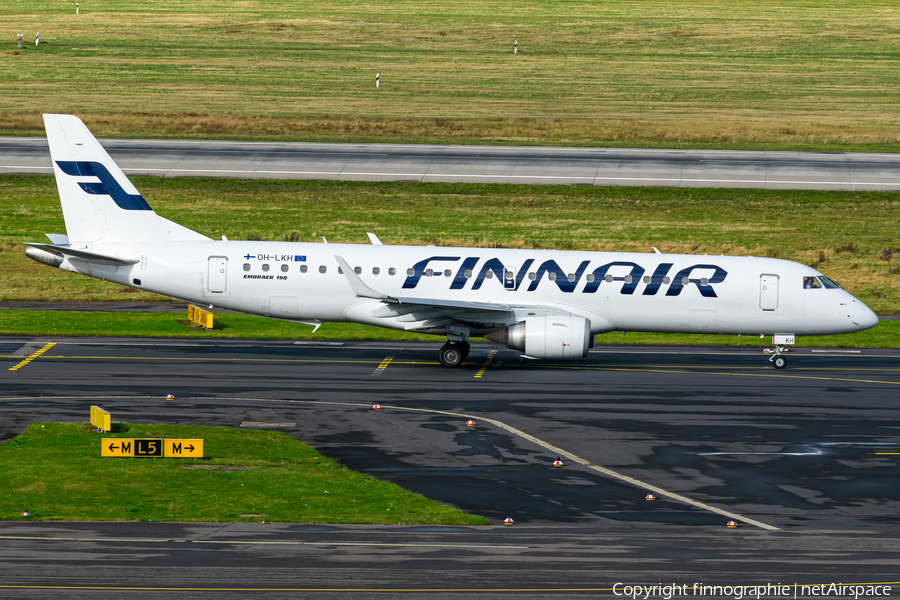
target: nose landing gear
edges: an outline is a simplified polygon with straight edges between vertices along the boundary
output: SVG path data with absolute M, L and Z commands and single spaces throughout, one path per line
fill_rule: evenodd
M 775 347 L 774 353 L 770 360 L 774 368 L 780 370 L 786 368 L 787 362 L 784 353 L 787 352 L 786 345 L 793 345 L 795 342 L 795 338 L 794 334 L 774 334 L 772 340 Z
M 457 367 L 465 360 L 469 353 L 470 346 L 468 342 L 454 341 L 449 341 L 440 349 L 439 358 L 441 364 L 446 367 Z
M 780 345 L 776 345 L 774 354 L 769 360 L 773 365 L 775 369 L 785 369 L 787 363 L 786 358 L 783 354 L 785 350 L 784 346 Z

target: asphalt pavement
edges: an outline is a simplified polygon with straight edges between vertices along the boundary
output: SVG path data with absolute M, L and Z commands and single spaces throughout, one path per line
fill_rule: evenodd
M 737 188 L 900 191 L 900 154 L 651 149 L 514 146 L 310 143 L 302 142 L 243 142 L 239 141 L 106 139 L 100 141 L 127 175 L 151 175 L 169 177 L 194 177 L 493 183 Z M 52 167 L 45 138 L 1 137 L 0 142 L 0 173 L 52 174 Z
M 893 581 L 900 570 L 900 490 L 896 487 L 900 442 L 896 421 L 900 351 L 791 349 L 787 371 L 775 371 L 757 348 L 611 346 L 594 348 L 587 360 L 565 363 L 529 360 L 493 345 L 476 344 L 463 368 L 446 370 L 436 363 L 437 343 L 330 342 L 0 337 L 0 439 L 8 439 L 36 420 L 86 421 L 90 404 L 101 404 L 117 421 L 197 424 L 282 430 L 348 466 L 492 520 L 492 527 L 329 526 L 296 524 L 0 523 L 0 582 L 19 597 L 84 597 L 115 593 L 139 597 L 179 593 L 173 588 L 217 588 L 221 597 L 240 597 L 250 588 L 316 597 L 407 591 L 404 595 L 462 597 L 472 588 L 499 598 L 513 589 L 581 597 L 611 596 L 614 583 L 729 584 Z M 9 371 L 50 342 L 54 346 L 14 371 Z M 561 467 L 554 467 L 555 447 L 566 453 Z M 728 529 L 725 514 L 736 515 L 738 528 Z M 652 502 L 644 499 L 649 490 L 662 490 Z M 128 588 L 102 592 L 87 585 Z

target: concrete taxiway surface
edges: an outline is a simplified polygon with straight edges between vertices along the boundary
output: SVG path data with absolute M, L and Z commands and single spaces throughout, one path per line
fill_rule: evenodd
M 16 591 L 46 598 L 51 580 L 71 585 L 97 585 L 95 572 L 112 586 L 255 588 L 445 589 L 451 597 L 465 589 L 582 589 L 586 598 L 618 581 L 652 583 L 723 583 L 891 581 L 900 570 L 900 490 L 896 485 L 900 456 L 896 398 L 900 387 L 900 352 L 893 350 L 838 351 L 791 349 L 787 371 L 774 371 L 758 348 L 598 346 L 584 362 L 529 361 L 493 345 L 475 345 L 464 367 L 446 370 L 436 364 L 437 344 L 424 343 L 54 338 L 0 338 L 0 439 L 8 439 L 36 420 L 86 420 L 90 404 L 101 404 L 118 420 L 279 429 L 356 469 L 491 519 L 495 528 L 455 528 L 390 526 L 224 525 L 0 523 L 0 563 L 4 580 L 42 588 Z M 648 486 L 695 501 L 694 505 L 657 492 L 657 501 L 645 501 Z M 555 467 L 549 445 L 565 450 L 564 467 Z M 15 371 L 9 371 L 49 343 L 56 344 Z M 739 528 L 728 530 L 723 512 L 738 516 Z M 36 564 L 54 564 L 52 572 L 34 570 Z M 517 521 L 511 528 L 499 524 L 509 515 Z M 476 426 L 467 428 L 463 414 L 475 417 Z M 132 588 L 130 596 L 155 593 Z
M 198 177 L 449 182 L 742 188 L 900 191 L 900 154 L 820 153 L 756 151 L 635 149 L 621 148 L 580 148 L 529 146 L 493 146 L 260 142 L 104 139 L 100 141 L 127 175 L 152 175 L 172 177 Z M 52 174 L 52 168 L 45 138 L 4 137 L 0 139 L 0 173 Z

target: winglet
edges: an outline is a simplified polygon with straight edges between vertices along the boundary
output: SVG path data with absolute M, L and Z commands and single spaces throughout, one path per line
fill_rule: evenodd
M 383 244 L 379 238 L 373 233 L 367 231 L 367 235 L 372 245 L 383 245 Z
M 395 303 L 398 302 L 396 299 L 385 294 L 380 293 L 367 286 L 343 258 L 339 256 L 335 255 L 335 257 L 350 285 L 357 297 L 377 299 Z

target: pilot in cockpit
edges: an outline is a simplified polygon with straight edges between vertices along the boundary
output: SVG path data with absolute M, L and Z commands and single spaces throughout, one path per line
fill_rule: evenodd
M 809 277 L 804 277 L 803 281 L 803 285 L 804 289 L 818 289 L 822 287 L 821 283 L 817 279 L 816 277 L 808 276 Z

